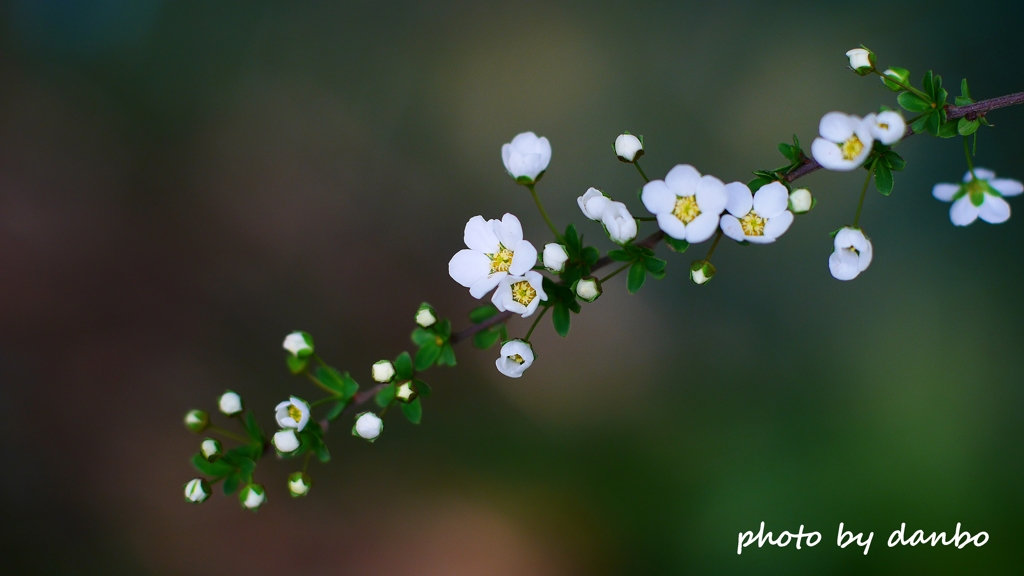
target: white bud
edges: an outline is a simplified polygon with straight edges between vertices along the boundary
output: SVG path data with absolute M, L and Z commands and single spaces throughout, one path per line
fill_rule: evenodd
M 695 261 L 691 264 L 691 280 L 696 284 L 701 285 L 709 281 L 715 275 L 715 268 L 708 260 L 701 260 Z
M 211 492 L 210 485 L 203 479 L 197 478 L 188 482 L 185 486 L 184 493 L 186 501 L 193 503 L 200 503 L 204 501 L 210 496 Z
M 243 507 L 252 510 L 258 509 L 264 502 L 266 498 L 264 488 L 258 484 L 249 484 L 239 493 L 239 499 Z
M 304 332 L 297 331 L 287 335 L 283 343 L 283 347 L 295 356 L 304 358 L 310 355 L 313 351 L 312 338 Z
M 636 136 L 626 133 L 617 136 L 614 146 L 616 154 L 620 160 L 631 163 L 636 161 L 639 156 L 643 155 L 643 146 L 641 141 Z
M 519 378 L 531 366 L 535 359 L 535 355 L 530 343 L 519 339 L 514 339 L 503 343 L 498 358 L 496 361 L 496 367 L 500 373 L 511 378 Z
M 272 440 L 277 450 L 285 454 L 293 452 L 300 446 L 300 440 L 293 429 L 284 429 L 275 433 Z
M 568 254 L 566 249 L 563 245 L 555 243 L 547 243 L 544 248 L 542 257 L 543 265 L 550 271 L 557 274 L 562 272 L 568 259 Z
M 396 398 L 405 403 L 411 402 L 417 395 L 417 391 L 412 386 L 411 382 L 406 382 L 397 388 L 396 393 Z
M 387 360 L 381 360 L 372 365 L 372 376 L 373 380 L 379 383 L 387 383 L 391 381 L 395 374 L 395 368 L 391 361 Z
M 427 328 L 433 325 L 437 322 L 436 314 L 433 308 L 429 305 L 424 303 L 417 311 L 415 319 L 416 324 L 423 328 Z
M 202 410 L 191 410 L 186 413 L 184 420 L 185 426 L 191 431 L 195 433 L 203 432 L 209 423 L 209 418 L 208 413 Z
M 589 302 L 593 302 L 601 295 L 602 291 L 601 285 L 597 279 L 593 277 L 584 277 L 577 281 L 574 288 L 576 295 L 582 300 Z
M 353 430 L 353 435 L 361 437 L 372 442 L 380 435 L 383 429 L 383 421 L 375 414 L 371 412 L 366 412 L 357 417 Z
M 868 73 L 874 68 L 873 59 L 873 54 L 869 50 L 862 48 L 850 49 L 846 54 L 850 62 L 850 67 L 858 73 L 863 75 Z
M 307 495 L 312 485 L 311 478 L 306 474 L 302 472 L 295 472 L 288 476 L 288 488 L 292 497 L 299 497 Z
M 230 417 L 240 413 L 245 409 L 240 395 L 232 391 L 228 390 L 218 398 L 218 408 L 223 414 Z
M 789 206 L 791 211 L 795 214 L 800 214 L 808 212 L 813 207 L 813 198 L 809 190 L 802 188 L 792 192 L 789 197 Z
M 204 459 L 210 462 L 213 462 L 219 459 L 223 454 L 223 449 L 222 445 L 218 440 L 211 438 L 205 438 L 201 444 L 200 448 L 200 452 Z

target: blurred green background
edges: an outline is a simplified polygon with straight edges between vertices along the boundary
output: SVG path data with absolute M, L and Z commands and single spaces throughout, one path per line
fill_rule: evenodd
M 446 275 L 468 217 L 516 213 L 536 246 L 549 240 L 528 196 L 502 170 L 499 146 L 526 129 L 550 138 L 555 154 L 539 190 L 557 223 L 573 221 L 604 249 L 600 228 L 581 217 L 574 198 L 598 185 L 640 214 L 638 174 L 614 158 L 608 146 L 622 129 L 644 134 L 651 178 L 684 161 L 730 182 L 782 162 L 775 146 L 795 133 L 808 145 L 824 112 L 866 113 L 895 99 L 879 82 L 847 71 L 844 51 L 864 42 L 887 64 L 939 72 L 952 92 L 965 74 L 979 99 L 1024 90 L 1020 2 L 779 3 L 701 2 L 432 3 L 103 0 L 25 0 L 0 3 L 0 462 L 0 556 L 9 574 L 551 574 L 1014 574 L 1024 557 L 1022 477 L 1024 304 L 1021 300 L 1023 219 L 956 230 L 929 189 L 966 171 L 959 142 L 917 137 L 899 146 L 909 165 L 888 199 L 870 191 L 861 223 L 875 243 L 875 263 L 853 283 L 839 283 L 828 275 L 829 232 L 852 219 L 863 174 L 816 173 L 805 180 L 820 202 L 777 243 L 766 247 L 719 246 L 714 283 L 694 287 L 684 270 L 707 246 L 669 257 L 669 276 L 628 297 L 622 276 L 575 320 L 569 339 L 558 339 L 546 321 L 534 338 L 540 358 L 524 379 L 506 380 L 492 367 L 496 352 L 458 347 L 459 368 L 429 373 L 435 391 L 417 428 L 395 415 L 374 445 L 331 431 L 332 463 L 312 466 L 313 494 L 295 502 L 286 496 L 285 478 L 296 462 L 265 459 L 256 472 L 270 499 L 255 516 L 219 494 L 202 506 L 185 505 L 182 493 L 199 440 L 180 425 L 186 408 L 211 408 L 225 387 L 239 391 L 269 429 L 273 404 L 293 393 L 315 399 L 318 392 L 286 371 L 281 340 L 293 328 L 312 332 L 322 356 L 369 384 L 369 364 L 408 348 L 413 312 L 426 299 L 462 328 L 475 301 Z M 995 130 L 982 130 L 977 164 L 1024 179 L 1024 109 L 994 112 Z M 885 539 L 903 521 L 909 530 L 989 532 L 984 548 L 886 548 Z M 823 533 L 818 547 L 735 551 L 737 534 L 764 522 L 775 532 L 805 527 Z M 834 546 L 838 523 L 875 534 L 869 555 Z M 514 320 L 511 333 L 524 334 L 528 321 Z

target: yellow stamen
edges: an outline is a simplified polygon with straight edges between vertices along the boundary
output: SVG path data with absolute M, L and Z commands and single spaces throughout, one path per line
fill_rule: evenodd
M 514 252 L 499 244 L 499 251 L 495 254 L 491 254 L 487 255 L 491 258 L 491 273 L 506 272 L 510 269 L 514 253 Z
M 537 295 L 536 290 L 530 285 L 529 281 L 524 280 L 515 283 L 511 285 L 512 297 L 514 301 L 527 307 Z
M 750 211 L 747 215 L 740 219 L 740 223 L 743 231 L 746 236 L 763 236 L 763 232 L 767 219 L 759 216 L 753 211 Z
M 295 420 L 296 424 L 301 421 L 302 414 L 301 410 L 294 405 L 290 405 L 288 408 L 288 415 Z
M 514 354 L 516 355 L 508 356 L 508 358 L 521 365 L 525 363 L 525 359 L 520 355 L 518 354 Z
M 878 127 L 884 130 L 888 130 L 889 129 L 889 125 L 886 123 L 882 123 L 878 124 Z
M 688 224 L 701 214 L 695 196 L 683 196 L 677 198 L 672 213 L 673 215 L 685 224 Z
M 853 135 L 840 146 L 843 158 L 847 160 L 852 160 L 858 156 L 864 149 L 864 145 L 856 135 Z

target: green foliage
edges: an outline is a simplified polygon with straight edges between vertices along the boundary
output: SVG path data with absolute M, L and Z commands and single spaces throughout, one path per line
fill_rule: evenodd
M 629 268 L 627 280 L 627 289 L 630 294 L 634 294 L 642 287 L 646 280 L 647 271 L 642 260 L 637 260 Z
M 567 336 L 569 330 L 570 320 L 569 312 L 579 313 L 581 309 L 580 303 L 571 287 L 564 284 L 557 284 L 545 276 L 542 286 L 549 298 L 544 305 L 553 307 L 552 319 L 556 333 L 563 337 Z
M 481 350 L 487 349 L 497 343 L 508 339 L 506 327 L 504 323 L 479 332 L 474 335 L 473 340 L 473 346 Z M 475 308 L 470 312 L 469 317 L 471 322 L 478 324 L 498 314 L 498 309 L 492 304 L 487 304 L 482 306 Z
M 411 382 L 413 387 L 420 397 L 430 397 L 432 390 L 430 386 L 425 382 L 419 379 L 415 379 Z
M 567 306 L 564 303 L 560 302 L 554 305 L 552 318 L 554 328 L 557 334 L 562 337 L 566 337 L 569 333 L 571 320 L 570 312 Z
M 395 384 L 391 383 L 384 386 L 378 391 L 374 399 L 379 407 L 384 408 L 390 405 L 394 400 L 397 389 Z
M 689 247 L 689 243 L 685 240 L 679 240 L 667 235 L 665 237 L 665 242 L 673 252 L 682 253 L 686 251 Z
M 408 380 L 412 378 L 414 373 L 412 360 L 410 354 L 404 351 L 397 356 L 394 362 L 396 373 L 396 380 Z
M 253 412 L 248 412 L 244 419 L 243 423 L 246 433 L 252 441 L 254 446 L 262 447 L 266 442 L 264 433 L 257 422 Z
M 883 195 L 888 196 L 891 192 L 893 188 L 893 178 L 892 173 L 887 164 L 881 161 L 877 161 L 874 170 L 874 180 L 877 190 Z
M 310 360 L 310 357 L 300 357 L 289 354 L 286 358 L 287 365 L 290 372 L 295 375 L 301 374 L 306 368 Z
M 422 414 L 422 406 L 418 397 L 411 402 L 400 404 L 402 412 L 409 421 L 414 424 L 418 424 L 421 422 Z

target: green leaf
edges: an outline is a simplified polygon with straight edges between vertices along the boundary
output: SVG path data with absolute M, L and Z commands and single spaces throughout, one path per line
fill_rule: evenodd
M 976 119 L 974 120 L 969 120 L 965 117 L 960 119 L 957 125 L 957 130 L 960 135 L 967 136 L 976 132 L 980 126 L 980 121 Z
M 215 478 L 224 476 L 233 472 L 236 468 L 228 463 L 221 460 L 212 463 L 207 461 L 201 454 L 197 453 L 193 457 L 191 461 L 192 465 L 202 474 Z
M 339 401 L 333 405 L 326 415 L 326 419 L 329 421 L 334 421 L 337 417 L 341 415 L 348 403 L 347 401 Z
M 449 338 L 451 334 L 451 323 L 449 319 L 443 319 L 438 322 L 434 328 L 439 335 L 445 340 Z
M 396 387 L 394 383 L 385 386 L 379 390 L 375 397 L 376 404 L 382 408 L 389 406 L 394 400 L 396 392 Z
M 316 370 L 316 377 L 323 383 L 332 390 L 340 394 L 343 394 L 345 390 L 345 385 L 341 375 L 335 368 L 319 366 Z
M 453 347 L 450 343 L 446 342 L 444 346 L 441 349 L 441 354 L 437 361 L 439 365 L 446 365 L 452 367 L 456 366 L 456 359 Z
M 682 253 L 686 251 L 689 245 L 689 243 L 685 240 L 678 240 L 667 235 L 666 234 L 665 239 L 666 244 L 675 252 Z
M 942 80 L 940 75 L 934 75 L 933 80 L 933 88 L 931 94 L 936 104 L 940 106 L 945 103 L 947 95 L 947 91 L 942 88 Z
M 570 256 L 575 254 L 579 254 L 582 248 L 581 240 L 574 225 L 573 224 L 569 224 L 566 229 L 565 237 L 566 245 L 570 252 Z
M 653 273 L 659 273 L 665 270 L 667 262 L 664 260 L 653 257 L 645 257 L 643 260 L 646 270 Z
M 632 260 L 633 256 L 625 250 L 617 249 L 608 252 L 607 255 L 614 261 L 624 262 Z
M 961 84 L 961 96 L 970 99 L 972 98 L 970 92 L 968 85 L 968 82 L 966 78 L 963 78 Z
M 596 247 L 590 246 L 583 249 L 581 253 L 582 260 L 589 266 L 593 266 L 597 261 L 600 257 L 600 252 Z
M 562 337 L 566 337 L 569 333 L 571 320 L 569 308 L 563 303 L 560 302 L 554 305 L 552 318 L 554 328 L 557 334 Z
M 660 280 L 664 278 L 666 274 L 666 272 L 663 268 L 663 270 L 656 272 L 652 272 L 654 271 L 649 272 L 649 275 L 657 280 Z
M 897 97 L 898 103 L 905 109 L 912 112 L 923 112 L 932 109 L 931 103 L 924 100 L 917 95 L 909 92 L 902 92 Z
M 928 120 L 931 115 L 926 115 L 919 118 L 911 123 L 911 127 L 914 133 L 917 134 L 923 133 L 925 131 Z
M 473 342 L 474 347 L 483 350 L 485 350 L 489 348 L 499 341 L 500 337 L 500 332 L 495 329 L 491 329 L 487 330 L 481 331 L 474 335 Z
M 400 404 L 402 412 L 409 421 L 414 424 L 418 424 L 421 422 L 422 414 L 422 406 L 419 398 L 415 398 L 412 402 Z
M 347 400 L 355 396 L 359 389 L 359 385 L 351 376 L 347 371 L 342 374 L 343 386 L 343 390 L 342 397 Z
M 223 488 L 224 494 L 229 496 L 236 492 L 241 481 L 241 477 L 240 473 L 236 472 L 228 476 L 224 481 Z
M 940 125 L 937 135 L 942 138 L 952 138 L 958 135 L 958 123 L 955 121 L 948 121 L 950 122 L 945 122 Z
M 422 346 L 430 342 L 435 341 L 436 337 L 433 331 L 419 327 L 412 331 L 411 337 L 412 341 L 418 346 Z
M 247 434 L 254 444 L 262 446 L 265 441 L 265 437 L 256 420 L 254 413 L 250 411 L 243 420 L 243 424 Z
M 930 70 L 926 71 L 922 80 L 923 92 L 928 95 L 934 95 L 933 72 Z
M 780 143 L 778 146 L 780 153 L 787 159 L 791 162 L 795 162 L 799 161 L 800 157 L 800 149 L 789 144 L 784 143 Z
M 413 386 L 416 391 L 420 396 L 424 397 L 428 397 L 431 395 L 432 391 L 431 387 L 423 381 L 418 379 L 413 379 Z
M 306 368 L 309 362 L 309 357 L 302 358 L 289 354 L 286 358 L 287 365 L 291 373 L 297 375 L 302 373 Z
M 317 457 L 320 462 L 325 463 L 329 462 L 331 457 L 328 449 L 325 443 L 319 442 L 315 447 L 315 453 Z
M 893 177 L 889 167 L 885 164 L 880 162 L 875 165 L 874 177 L 875 185 L 879 192 L 886 196 L 890 194 L 893 188 Z
M 888 150 L 883 156 L 883 160 L 891 170 L 895 171 L 902 171 L 906 166 L 906 162 L 899 154 L 892 150 Z
M 487 304 L 473 309 L 469 315 L 470 321 L 474 323 L 474 324 L 482 322 L 487 319 L 498 314 L 499 312 L 497 308 L 492 304 Z
M 413 377 L 413 366 L 411 357 L 408 352 L 403 352 L 395 359 L 394 363 L 396 371 L 396 376 L 398 380 L 407 380 Z
M 635 261 L 628 271 L 627 289 L 630 294 L 634 294 L 644 285 L 647 275 L 647 271 L 642 261 Z
M 927 116 L 927 120 L 925 125 L 925 129 L 931 134 L 937 136 L 939 135 L 939 131 L 941 124 L 941 120 L 940 116 L 937 112 L 933 112 Z
M 756 178 L 748 183 L 748 187 L 751 189 L 752 193 L 757 191 L 762 187 L 776 180 L 772 177 L 768 177 L 760 176 Z
M 432 341 L 421 347 L 417 352 L 415 358 L 415 370 L 420 371 L 425 370 L 431 366 L 437 361 L 441 354 L 441 347 L 437 345 L 435 341 Z M 407 376 L 401 378 L 406 379 L 411 378 L 411 374 Z

